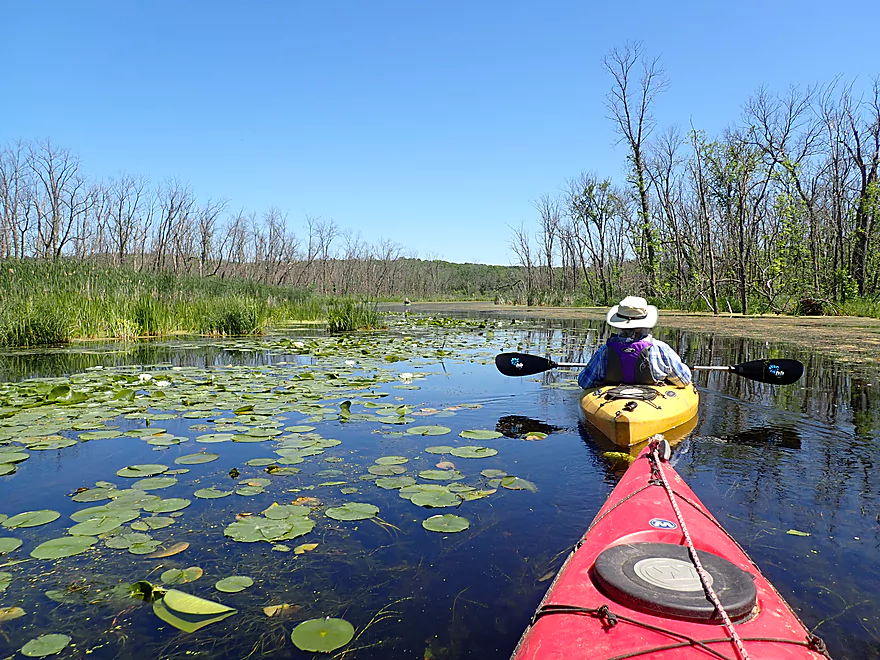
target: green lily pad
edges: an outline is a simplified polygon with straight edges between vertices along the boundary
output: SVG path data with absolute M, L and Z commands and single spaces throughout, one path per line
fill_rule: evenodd
M 348 502 L 339 507 L 329 508 L 324 511 L 327 516 L 336 520 L 345 521 L 352 521 L 368 519 L 376 516 L 379 511 L 378 507 L 368 503 L 356 503 Z
M 419 506 L 431 508 L 438 508 L 456 506 L 460 505 L 462 500 L 458 495 L 448 492 L 423 491 L 415 494 L 409 499 L 415 504 Z
M 309 507 L 298 505 L 276 505 L 271 506 L 262 512 L 265 517 L 274 520 L 281 520 L 296 516 L 306 517 L 310 512 Z
M 24 512 L 13 516 L 4 520 L 1 524 L 8 529 L 24 528 L 35 527 L 52 522 L 60 517 L 60 513 L 52 510 L 39 510 L 35 511 Z
M 449 453 L 455 448 L 452 446 L 433 446 L 425 448 L 426 453 L 437 454 L 444 454 Z
M 204 572 L 200 567 L 190 567 L 185 569 L 169 569 L 164 571 L 160 576 L 160 580 L 166 584 L 179 584 L 192 582 L 200 578 Z
M 224 578 L 215 583 L 215 588 L 219 591 L 226 593 L 237 593 L 253 585 L 254 582 L 252 578 L 245 576 L 229 576 L 231 577 Z
M 31 456 L 25 452 L 2 452 L 0 455 L 0 464 L 5 464 L 18 463 L 26 460 Z
M 145 511 L 153 513 L 168 513 L 180 510 L 187 507 L 191 504 L 191 500 L 183 498 L 168 498 L 152 503 L 147 504 L 143 508 Z
M 72 500 L 79 503 L 87 503 L 94 502 L 110 498 L 113 493 L 116 492 L 116 488 L 92 488 L 76 494 L 72 496 Z
M 196 438 L 196 442 L 204 443 L 208 444 L 213 443 L 232 442 L 236 434 L 228 433 L 214 433 L 199 436 Z
M 298 649 L 309 652 L 329 653 L 348 644 L 354 636 L 354 627 L 348 622 L 343 619 L 329 618 L 311 619 L 300 624 L 292 631 L 291 640 Z
M 501 484 L 503 488 L 514 490 L 527 490 L 531 492 L 537 492 L 537 487 L 533 482 L 514 476 L 506 476 L 501 479 Z
M 378 487 L 389 490 L 396 489 L 415 484 L 416 480 L 412 477 L 408 476 L 395 476 L 393 477 L 383 477 L 376 479 L 375 483 Z
M 129 478 L 140 478 L 156 476 L 168 470 L 168 466 L 160 464 L 140 464 L 125 467 L 116 472 L 117 476 Z
M 0 539 L 0 556 L 7 554 L 17 549 L 22 545 L 22 541 L 18 539 L 14 538 L 4 537 Z
M 257 542 L 261 541 L 272 542 L 292 539 L 310 532 L 314 527 L 315 522 L 306 517 L 296 516 L 280 520 L 274 520 L 257 516 L 253 516 L 242 520 L 233 522 L 225 528 L 224 535 L 230 537 L 237 542 Z
M 277 463 L 276 459 L 270 458 L 256 458 L 247 461 L 246 465 L 254 467 L 264 467 Z
M 159 540 L 151 539 L 150 540 L 138 541 L 130 544 L 127 549 L 129 553 L 137 555 L 144 555 L 152 553 L 160 547 L 161 543 Z
M 368 467 L 368 473 L 378 476 L 392 476 L 404 473 L 407 470 L 403 467 L 398 465 L 372 465 Z
M 470 524 L 467 519 L 453 514 L 442 514 L 433 516 L 423 521 L 422 526 L 429 531 L 444 533 L 452 533 L 464 531 L 469 528 Z
M 104 542 L 106 547 L 114 549 L 127 549 L 135 544 L 145 544 L 154 540 L 148 534 L 138 533 L 124 533 L 108 537 Z
M 238 487 L 234 492 L 238 495 L 243 496 L 253 496 L 261 494 L 265 492 L 265 488 L 261 486 L 252 486 L 247 485 Z
M 27 446 L 29 450 L 52 450 L 61 449 L 76 445 L 77 441 L 72 439 L 59 436 L 51 436 L 41 441 L 30 443 Z
M 434 436 L 444 435 L 450 433 L 451 429 L 447 427 L 438 425 L 427 425 L 423 426 L 417 426 L 411 427 L 406 430 L 406 433 L 411 435 Z
M 219 454 L 207 452 L 199 452 L 199 453 L 182 456 L 179 457 L 174 460 L 175 464 L 190 465 L 203 464 L 219 459 Z
M 401 456 L 384 456 L 375 460 L 376 465 L 384 465 L 388 466 L 395 465 L 401 465 L 406 463 L 410 460 L 408 458 Z
M 70 644 L 71 637 L 63 634 L 44 634 L 27 642 L 19 651 L 25 656 L 41 658 L 59 653 Z
M 212 487 L 199 489 L 193 493 L 195 497 L 205 499 L 217 499 L 231 495 L 234 491 L 225 491 L 218 489 L 214 486 L 210 486 Z
M 12 463 L 0 463 L 0 476 L 5 476 L 16 473 L 16 465 Z
M 123 434 L 119 431 L 113 430 L 106 430 L 92 431 L 81 433 L 79 436 L 80 440 L 85 441 L 104 439 L 110 439 L 120 437 Z
M 157 617 L 184 632 L 191 633 L 212 623 L 220 621 L 236 613 L 235 609 L 169 588 L 161 598 L 153 601 L 153 610 Z
M 11 573 L 7 572 L 0 571 L 0 593 L 6 590 L 7 587 L 11 584 L 13 577 Z
M 110 514 L 93 518 L 75 525 L 68 530 L 68 533 L 75 536 L 96 536 L 107 533 L 117 529 L 127 521 L 124 517 L 117 517 Z
M 475 440 L 489 440 L 503 437 L 502 433 L 492 430 L 486 430 L 476 429 L 474 430 L 468 430 L 462 431 L 459 435 L 464 438 Z
M 285 427 L 283 431 L 290 433 L 307 433 L 311 432 L 315 430 L 315 426 L 301 425 L 295 425 L 293 426 Z
M 464 478 L 463 474 L 457 470 L 450 470 L 430 469 L 419 472 L 419 477 L 429 480 L 444 481 L 451 481 L 460 480 Z
M 173 477 L 150 477 L 135 482 L 131 487 L 147 491 L 167 488 L 178 483 L 177 479 Z
M 486 478 L 499 478 L 508 476 L 507 472 L 503 470 L 495 469 L 486 469 L 481 471 L 481 475 Z
M 450 453 L 456 457 L 465 458 L 486 458 L 499 454 L 496 449 L 477 446 L 461 446 L 453 449 Z
M 39 559 L 56 559 L 63 558 L 79 554 L 89 549 L 97 542 L 97 538 L 86 536 L 66 536 L 47 541 L 39 545 L 30 553 L 32 557 Z

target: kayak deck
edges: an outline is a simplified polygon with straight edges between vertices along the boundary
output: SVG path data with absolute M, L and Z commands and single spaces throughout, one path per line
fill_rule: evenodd
M 693 383 L 683 388 L 662 384 L 651 386 L 605 386 L 587 390 L 581 400 L 581 408 L 587 421 L 617 446 L 628 447 L 639 443 L 658 433 L 665 433 L 690 421 L 697 415 L 699 395 Z M 654 398 L 648 401 L 642 393 L 653 393 Z M 634 393 L 632 398 L 625 395 L 630 387 Z
M 635 460 L 560 570 L 514 652 L 514 660 L 588 658 L 592 660 L 627 658 L 665 660 L 684 658 L 828 658 L 821 640 L 810 635 L 793 611 L 731 536 L 727 533 L 668 463 L 652 461 L 650 445 Z M 709 599 L 686 546 L 683 521 L 712 586 L 730 618 L 745 651 L 743 655 Z M 679 515 L 657 471 L 658 463 L 672 492 Z

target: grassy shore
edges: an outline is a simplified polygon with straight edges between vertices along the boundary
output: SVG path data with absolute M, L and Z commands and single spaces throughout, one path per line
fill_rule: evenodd
M 330 300 L 303 289 L 264 285 L 249 280 L 188 277 L 177 277 L 169 273 L 146 273 L 123 267 L 106 267 L 77 262 L 2 261 L 0 265 L 0 346 L 29 346 L 64 343 L 76 339 L 125 339 L 183 333 L 223 336 L 260 334 L 269 326 L 298 321 L 327 321 Z M 378 314 L 371 305 L 349 300 L 346 304 L 351 313 L 334 328 L 341 331 L 358 329 L 358 322 L 376 326 Z M 357 310 L 371 310 L 374 315 L 366 319 Z

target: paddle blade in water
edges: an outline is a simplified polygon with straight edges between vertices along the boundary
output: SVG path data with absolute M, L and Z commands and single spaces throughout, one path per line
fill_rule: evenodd
M 731 368 L 735 373 L 743 377 L 762 382 L 781 385 L 792 384 L 801 378 L 805 367 L 800 361 L 789 359 L 764 359 L 735 365 Z
M 521 353 L 503 353 L 497 355 L 495 359 L 495 363 L 498 370 L 504 375 L 517 377 L 533 375 L 544 372 L 555 367 L 556 363 L 550 360 L 537 356 Z

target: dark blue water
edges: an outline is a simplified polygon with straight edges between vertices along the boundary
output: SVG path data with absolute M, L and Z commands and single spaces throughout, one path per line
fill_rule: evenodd
M 195 488 L 267 476 L 244 461 L 272 455 L 272 443 L 198 445 L 189 418 L 153 422 L 190 441 L 158 452 L 138 437 L 93 441 L 54 451 L 36 452 L 12 476 L 0 477 L 0 514 L 51 507 L 63 516 L 52 524 L 0 534 L 24 539 L 23 549 L 1 559 L 25 558 L 34 544 L 63 534 L 71 512 L 91 505 L 74 503 L 66 495 L 98 480 L 121 481 L 114 471 L 132 463 L 165 463 L 202 449 L 219 453 L 220 459 L 179 476 L 179 484 L 155 494 L 194 500 L 174 526 L 155 533 L 157 538 L 192 542 L 186 553 L 157 562 L 97 546 L 86 554 L 53 562 L 34 560 L 0 569 L 12 573 L 15 580 L 0 596 L 0 607 L 21 606 L 27 615 L 0 625 L 0 654 L 12 655 L 25 642 L 43 632 L 68 633 L 74 641 L 59 657 L 107 658 L 178 657 L 243 658 L 252 653 L 299 659 L 312 656 L 294 649 L 288 635 L 299 621 L 318 616 L 344 616 L 360 634 L 349 646 L 348 658 L 507 658 L 550 581 L 619 478 L 620 465 L 602 456 L 608 447 L 590 436 L 578 413 L 578 391 L 562 387 L 577 375 L 569 371 L 522 379 L 504 378 L 488 362 L 500 350 L 524 350 L 573 362 L 587 357 L 602 333 L 600 325 L 551 321 L 522 324 L 481 327 L 401 327 L 345 350 L 355 355 L 412 335 L 424 343 L 417 359 L 384 365 L 390 371 L 424 374 L 417 390 L 377 387 L 415 410 L 454 408 L 452 417 L 422 416 L 410 424 L 444 424 L 453 430 L 448 436 L 387 436 L 374 430 L 401 431 L 407 427 L 329 419 L 313 424 L 322 435 L 343 442 L 300 465 L 301 474 L 274 479 L 264 495 L 207 500 L 191 498 Z M 752 557 L 809 628 L 823 638 L 835 658 L 880 658 L 880 511 L 878 375 L 853 375 L 847 368 L 783 345 L 718 339 L 691 333 L 659 333 L 692 364 L 728 364 L 770 355 L 800 358 L 808 369 L 798 385 L 775 388 L 724 374 L 699 374 L 700 416 L 695 430 L 674 449 L 675 468 Z M 81 352 L 68 350 L 0 356 L 5 380 L 76 373 L 95 365 L 149 365 L 155 374 L 171 366 L 276 365 L 279 360 L 320 366 L 330 358 L 286 354 L 268 337 L 263 350 L 252 342 L 162 342 Z M 408 456 L 407 475 L 449 459 L 468 476 L 464 483 L 486 487 L 479 470 L 498 468 L 536 483 L 538 492 L 499 490 L 487 498 L 464 503 L 454 512 L 469 519 L 471 528 L 456 535 L 424 531 L 420 521 L 440 511 L 423 509 L 358 477 L 383 454 Z M 234 617 L 187 635 L 159 622 L 148 605 L 135 601 L 102 602 L 100 594 L 113 585 L 157 577 L 167 567 L 201 566 L 206 575 L 183 589 L 240 609 Z M 303 555 L 273 551 L 268 543 L 240 544 L 223 537 L 223 528 L 241 512 L 254 512 L 304 496 L 320 498 L 314 532 L 286 544 L 319 542 L 317 550 Z M 498 456 L 476 460 L 425 453 L 430 445 L 465 444 L 458 431 L 481 428 L 517 435 L 524 429 L 550 431 L 543 442 L 510 437 L 472 443 L 498 449 Z M 345 523 L 328 519 L 320 511 L 347 501 L 371 502 L 380 508 L 380 521 Z M 218 594 L 213 582 L 234 573 L 253 576 L 256 585 L 239 594 Z M 45 597 L 46 589 L 68 588 L 79 579 L 81 600 L 61 605 Z M 287 618 L 266 618 L 261 608 L 282 602 L 295 606 Z M 315 486 L 330 479 L 344 481 L 359 492 L 343 496 L 339 486 Z M 278 412 L 285 425 L 304 423 L 299 412 Z M 116 419 L 122 429 L 143 427 L 142 420 Z M 358 393 L 321 400 L 330 407 Z M 236 481 L 227 475 L 232 467 L 242 472 Z M 342 474 L 322 477 L 329 468 Z

